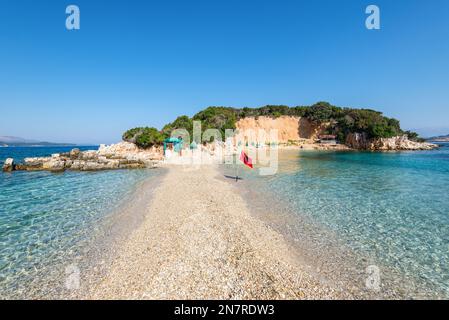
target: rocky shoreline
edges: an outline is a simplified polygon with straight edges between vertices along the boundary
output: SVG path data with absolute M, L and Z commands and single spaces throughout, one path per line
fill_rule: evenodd
M 389 138 L 369 139 L 365 133 L 353 133 L 349 134 L 346 140 L 346 145 L 354 149 L 360 150 L 381 151 L 401 151 L 408 150 L 412 151 L 425 150 L 431 150 L 436 149 L 439 147 L 438 145 L 426 142 L 418 142 L 410 140 L 406 135 Z
M 25 158 L 22 163 L 17 163 L 11 158 L 6 159 L 3 166 L 3 172 L 22 171 L 46 171 L 59 172 L 67 170 L 80 171 L 93 171 L 106 170 L 129 169 L 152 168 L 158 166 L 164 159 L 162 147 L 156 146 L 149 149 L 140 149 L 134 143 L 128 142 L 121 142 L 107 146 L 102 144 L 98 150 L 81 151 L 76 148 L 66 153 L 54 154 L 48 157 L 41 157 Z M 372 139 L 368 139 L 366 135 L 362 133 L 355 133 L 348 136 L 345 144 L 319 144 L 312 140 L 306 140 L 310 142 L 300 142 L 291 145 L 287 144 L 279 146 L 283 148 L 295 148 L 309 150 L 336 150 L 334 151 L 353 150 L 388 151 L 419 150 L 430 150 L 438 148 L 438 145 L 425 142 L 417 142 L 409 140 L 407 136 L 401 136 L 390 138 Z M 208 145 L 205 149 L 209 149 L 212 145 Z
M 3 172 L 20 171 L 46 171 L 59 172 L 67 170 L 80 171 L 95 171 L 104 170 L 127 169 L 152 168 L 158 165 L 163 159 L 162 150 L 156 147 L 146 150 L 142 150 L 132 143 L 124 142 L 108 146 L 102 144 L 98 150 L 81 151 L 76 148 L 66 153 L 53 154 L 49 157 L 40 157 L 26 158 L 20 163 L 15 163 L 14 159 L 10 158 L 6 159 L 3 168 Z

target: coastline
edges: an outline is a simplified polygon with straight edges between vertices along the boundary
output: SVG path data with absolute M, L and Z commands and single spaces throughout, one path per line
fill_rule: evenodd
M 293 253 L 292 248 L 280 233 L 252 215 L 245 201 L 228 182 L 221 180 L 220 173 L 216 166 L 202 166 L 198 168 L 175 166 L 168 166 L 160 185 L 154 190 L 152 201 L 141 224 L 120 247 L 107 272 L 102 279 L 79 292 L 78 298 L 103 299 L 349 299 L 354 297 L 349 293 L 341 291 L 322 281 L 300 264 Z
M 329 230 L 306 217 L 301 208 L 292 210 L 261 186 L 271 182 L 263 180 L 257 182 L 247 177 L 239 183 L 225 178 L 225 166 L 210 165 L 194 166 L 171 165 L 167 162 L 160 165 L 156 179 L 145 179 L 111 213 L 87 251 L 55 268 L 57 272 L 52 278 L 52 282 L 32 281 L 28 291 L 22 295 L 27 298 L 84 299 L 300 299 L 369 299 L 427 298 L 419 292 L 409 295 L 413 288 L 403 289 L 407 279 L 382 264 L 382 292 L 374 292 L 365 288 L 366 266 L 379 263 L 371 257 L 357 255 Z M 64 268 L 71 263 L 77 265 L 81 272 L 81 289 L 71 291 L 64 288 Z M 300 148 L 292 146 L 279 150 L 297 152 Z

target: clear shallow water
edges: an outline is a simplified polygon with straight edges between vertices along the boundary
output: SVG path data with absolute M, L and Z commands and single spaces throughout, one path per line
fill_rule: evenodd
M 32 297 L 33 283 L 39 287 L 46 278 L 58 273 L 52 268 L 71 264 L 75 258 L 87 252 L 95 235 L 102 227 L 103 223 L 133 192 L 142 181 L 158 173 L 154 170 L 117 170 L 115 171 L 87 172 L 68 172 L 55 174 L 48 172 L 24 172 L 0 173 L 0 297 Z M 45 156 L 53 153 L 69 151 L 70 147 L 19 147 L 15 148 L 0 148 L 0 158 L 2 162 L 8 156 L 19 160 L 31 156 Z M 97 147 L 81 147 L 80 149 L 94 149 Z
M 257 176 L 256 171 L 240 170 L 241 174 L 252 184 L 255 189 L 260 188 L 273 194 L 279 202 L 289 207 L 297 218 L 305 217 L 323 226 L 336 235 L 346 245 L 358 253 L 369 258 L 370 264 L 375 264 L 382 270 L 381 278 L 391 278 L 391 282 L 384 281 L 384 291 L 389 284 L 403 297 L 416 298 L 435 297 L 449 299 L 449 144 L 443 144 L 440 150 L 420 152 L 390 152 L 382 153 L 360 152 L 338 152 L 284 151 L 280 152 L 278 175 L 267 177 Z

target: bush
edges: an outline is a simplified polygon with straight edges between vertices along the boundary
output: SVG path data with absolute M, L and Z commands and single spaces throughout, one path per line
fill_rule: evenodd
M 132 142 L 136 144 L 139 148 L 148 148 L 153 146 L 162 144 L 164 138 L 162 134 L 156 128 L 144 127 L 134 128 L 129 130 L 124 133 L 122 137 L 124 141 Z
M 173 130 L 180 129 L 184 129 L 188 131 L 191 139 L 192 139 L 193 135 L 193 120 L 187 116 L 185 115 L 179 117 L 173 122 L 168 124 L 163 127 L 162 132 L 165 138 L 166 138 L 170 137 Z
M 410 131 L 405 131 L 404 134 L 407 135 L 408 139 L 413 141 L 420 142 L 425 142 L 426 140 L 420 137 L 418 133 Z
M 237 114 L 237 110 L 232 108 L 226 107 L 209 107 L 193 116 L 193 120 L 197 120 L 201 121 L 202 128 L 202 132 L 208 129 L 218 129 L 221 133 L 224 140 L 226 129 L 236 129 Z
M 125 141 L 132 142 L 134 143 L 138 134 L 139 134 L 145 129 L 142 127 L 138 127 L 126 131 L 122 136 L 122 139 Z
M 307 111 L 309 107 L 305 106 L 297 106 L 290 109 L 290 115 L 294 116 L 303 117 L 305 116 L 306 112 Z
M 326 122 L 335 119 L 336 116 L 338 116 L 338 108 L 333 106 L 326 102 L 318 102 L 309 108 L 305 110 L 304 115 L 307 118 L 311 121 L 319 123 Z
M 345 141 L 346 137 L 349 133 L 353 133 L 358 132 L 367 134 L 369 138 L 388 138 L 399 135 L 403 133 L 400 127 L 399 121 L 395 119 L 384 117 L 381 112 L 368 109 L 350 109 L 348 108 L 344 109 L 338 108 L 335 112 L 333 116 L 335 120 L 335 132 L 337 135 L 340 142 Z

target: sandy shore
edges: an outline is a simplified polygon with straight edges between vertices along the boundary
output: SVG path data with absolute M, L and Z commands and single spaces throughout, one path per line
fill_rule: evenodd
M 191 167 L 170 166 L 160 185 L 154 191 L 153 200 L 142 223 L 123 244 L 112 261 L 108 273 L 94 285 L 89 287 L 83 298 L 98 299 L 323 299 L 350 298 L 322 283 L 306 272 L 293 257 L 292 250 L 282 236 L 251 214 L 244 200 L 235 190 L 230 183 L 221 179 L 217 168 L 212 166 L 202 166 L 199 171 Z

